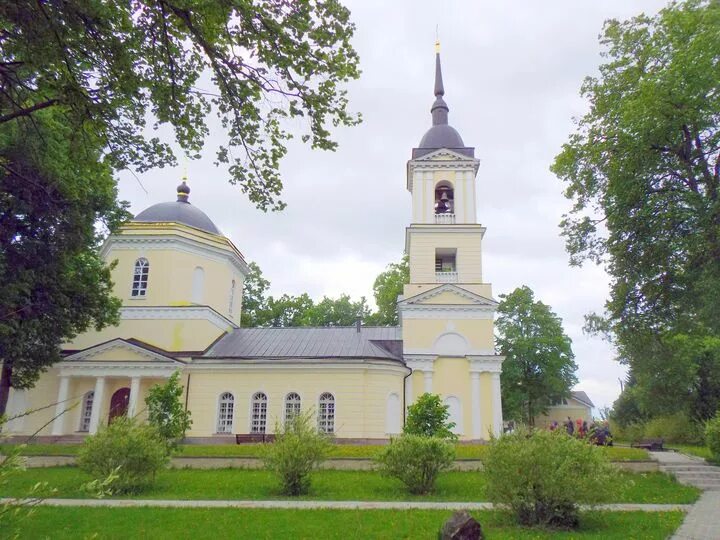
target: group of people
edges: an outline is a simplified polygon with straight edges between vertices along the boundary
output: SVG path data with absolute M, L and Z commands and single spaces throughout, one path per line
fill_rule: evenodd
M 550 426 L 550 430 L 553 431 L 560 429 L 565 429 L 568 435 L 584 439 L 587 438 L 596 445 L 612 445 L 612 440 L 608 423 L 607 421 L 600 423 L 594 421 L 588 426 L 587 421 L 578 418 L 575 422 L 568 416 L 566 421 L 561 424 L 554 420 Z

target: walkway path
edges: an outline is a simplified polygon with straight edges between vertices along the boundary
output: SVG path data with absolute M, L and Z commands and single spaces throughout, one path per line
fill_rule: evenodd
M 650 452 L 651 456 L 659 462 L 660 470 L 673 475 L 682 483 L 692 485 L 705 491 L 687 515 L 683 523 L 673 537 L 673 540 L 720 540 L 720 467 L 710 465 L 700 458 L 688 456 L 677 452 Z
M 45 506 L 121 507 L 171 507 L 194 508 L 255 508 L 278 509 L 340 509 L 363 510 L 470 510 L 492 510 L 496 505 L 488 502 L 416 502 L 394 501 L 307 501 L 285 500 L 181 500 L 97 499 L 68 499 L 52 498 L 39 501 L 22 500 Z M 675 504 L 607 504 L 594 507 L 597 509 L 615 511 L 637 511 L 656 512 L 677 510 L 687 512 L 693 505 Z M 0 503 L 17 501 L 15 499 L 6 498 L 0 499 Z

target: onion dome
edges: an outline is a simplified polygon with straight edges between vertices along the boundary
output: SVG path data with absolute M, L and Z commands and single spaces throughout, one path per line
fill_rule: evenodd
M 139 213 L 134 219 L 135 222 L 175 222 L 190 226 L 213 234 L 220 235 L 222 234 L 218 228 L 204 212 L 189 203 L 190 188 L 184 180 L 177 188 L 177 200 L 169 202 L 160 203 L 153 205 Z

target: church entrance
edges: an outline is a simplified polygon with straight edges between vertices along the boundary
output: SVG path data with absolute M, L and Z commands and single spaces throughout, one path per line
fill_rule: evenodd
M 108 424 L 112 422 L 115 417 L 127 415 L 130 395 L 130 389 L 126 387 L 118 390 L 112 395 L 110 403 L 110 408 L 108 420 Z

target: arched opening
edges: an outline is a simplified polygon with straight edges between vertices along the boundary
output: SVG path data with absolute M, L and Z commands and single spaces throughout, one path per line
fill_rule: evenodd
M 234 397 L 232 393 L 228 392 L 225 392 L 220 395 L 218 403 L 217 428 L 216 427 L 217 433 L 232 433 L 233 429 L 234 409 Z
M 454 396 L 449 396 L 444 401 L 448 408 L 449 415 L 448 420 L 456 425 L 452 428 L 452 432 L 459 435 L 463 433 L 463 422 L 462 407 L 460 399 Z
M 198 304 L 203 304 L 204 282 L 204 269 L 199 266 L 194 269 L 193 273 L 192 284 L 192 293 L 191 302 Z
M 454 190 L 451 184 L 445 180 L 437 184 L 435 188 L 435 199 L 434 206 L 435 214 L 454 214 Z
M 94 399 L 94 391 L 90 391 L 85 394 L 83 400 L 79 429 L 80 432 L 88 432 L 89 430 L 92 412 L 93 403 Z
M 251 424 L 251 433 L 266 433 L 267 417 L 267 395 L 261 392 L 259 392 L 253 395 L 251 405 L 252 409 Z
M 320 395 L 318 413 L 318 430 L 324 433 L 334 433 L 335 417 L 335 397 L 330 393 L 327 392 Z
M 386 434 L 396 434 L 400 433 L 402 429 L 401 412 L 401 404 L 399 395 L 395 393 L 391 393 L 387 398 L 386 421 Z
M 301 396 L 293 391 L 286 396 L 285 401 L 285 422 L 289 422 L 296 416 L 300 414 L 301 410 Z
M 149 261 L 143 257 L 136 260 L 134 267 L 131 295 L 133 297 L 145 297 L 147 292 L 149 275 Z
M 110 407 L 108 419 L 108 423 L 110 423 L 117 417 L 127 415 L 129 403 L 130 392 L 130 388 L 125 387 L 117 390 L 112 396 L 110 402 Z

